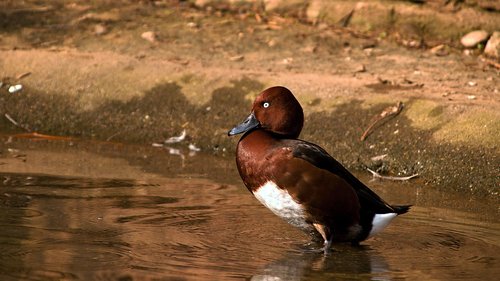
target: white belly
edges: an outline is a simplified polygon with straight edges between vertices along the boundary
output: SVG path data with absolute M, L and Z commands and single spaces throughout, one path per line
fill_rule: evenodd
M 305 230 L 310 229 L 311 226 L 304 220 L 306 216 L 303 208 L 296 202 L 293 199 L 288 193 L 287 191 L 280 189 L 273 181 L 268 181 L 256 191 L 253 194 L 258 200 L 275 214 L 285 220 L 289 223 L 294 226 Z

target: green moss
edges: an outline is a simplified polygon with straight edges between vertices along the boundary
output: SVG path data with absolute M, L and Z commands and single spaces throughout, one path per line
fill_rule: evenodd
M 430 130 L 435 130 L 444 124 L 447 120 L 442 113 L 444 109 L 435 102 L 426 100 L 413 100 L 407 107 L 404 113 L 412 122 L 412 126 L 413 126 L 419 129 Z
M 500 113 L 477 108 L 456 117 L 451 121 L 443 125 L 434 135 L 438 140 L 456 142 L 478 147 L 481 146 L 500 149 L 500 121 Z

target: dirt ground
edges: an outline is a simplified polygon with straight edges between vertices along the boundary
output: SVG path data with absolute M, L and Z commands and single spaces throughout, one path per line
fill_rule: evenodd
M 368 167 L 381 173 L 396 176 L 420 175 L 416 182 L 483 196 L 497 196 L 500 179 L 500 125 L 499 70 L 491 61 L 479 56 L 480 50 L 473 50 L 466 56 L 454 37 L 470 30 L 460 30 L 449 36 L 438 36 L 439 32 L 422 25 L 415 31 L 394 28 L 395 23 L 367 30 L 359 27 L 342 27 L 326 22 L 312 23 L 298 13 L 262 11 L 254 7 L 208 6 L 201 8 L 188 1 L 44 1 L 3 1 L 0 5 L 0 131 L 8 134 L 29 132 L 115 142 L 159 143 L 186 130 L 188 139 L 176 147 L 187 152 L 187 143 L 196 144 L 203 152 L 232 158 L 237 139 L 226 137 L 227 130 L 247 116 L 252 98 L 268 86 L 282 85 L 291 89 L 303 105 L 306 116 L 305 129 L 300 138 L 318 143 L 349 168 L 363 170 Z M 360 141 L 360 137 L 376 115 L 401 100 L 405 106 L 400 114 L 384 123 L 377 125 L 365 141 Z M 405 13 L 421 12 L 421 6 L 407 3 Z M 481 11 L 486 19 L 498 17 L 498 11 Z M 430 50 L 438 44 L 445 44 L 444 51 L 436 54 Z M 9 93 L 9 86 L 21 84 L 21 91 Z M 4 154 L 6 145 L 0 145 Z

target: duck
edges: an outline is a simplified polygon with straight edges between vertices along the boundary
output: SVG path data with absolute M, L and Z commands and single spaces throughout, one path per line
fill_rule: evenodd
M 304 123 L 304 115 L 302 107 L 291 91 L 284 86 L 275 86 L 264 90 L 255 98 L 250 113 L 246 119 L 228 132 L 229 136 L 243 134 L 239 140 L 236 149 L 236 166 L 244 185 L 262 204 L 280 218 L 323 242 L 321 250 L 329 251 L 333 242 L 349 242 L 356 245 L 380 232 L 397 216 L 408 212 L 412 205 L 390 205 L 358 179 L 324 149 L 313 143 L 299 139 Z

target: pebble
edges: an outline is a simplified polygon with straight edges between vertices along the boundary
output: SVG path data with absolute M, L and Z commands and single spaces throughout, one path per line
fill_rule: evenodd
M 231 61 L 241 61 L 245 58 L 244 57 L 243 55 L 239 55 L 231 57 L 228 59 Z
M 300 50 L 303 52 L 308 53 L 315 53 L 317 49 L 317 46 L 313 45 L 309 45 L 304 47 Z
M 488 41 L 484 50 L 485 55 L 496 59 L 500 59 L 500 31 L 494 31 L 492 35 Z
M 141 37 L 144 39 L 152 43 L 155 43 L 157 40 L 157 36 L 155 32 L 151 31 L 148 31 L 143 33 L 142 32 Z
M 430 49 L 430 52 L 435 55 L 438 56 L 444 56 L 448 55 L 447 45 L 441 44 L 439 45 L 434 47 Z
M 197 147 L 193 144 L 189 144 L 188 147 L 190 151 L 194 151 L 197 152 L 201 151 L 201 149 Z
M 203 8 L 206 6 L 210 3 L 210 0 L 198 0 L 194 1 L 194 4 L 196 7 Z
M 366 68 L 365 65 L 362 64 L 360 65 L 355 69 L 355 73 L 357 73 L 366 72 Z
M 322 1 L 320 0 L 312 0 L 307 7 L 306 14 L 307 20 L 312 23 L 315 24 L 317 23 L 319 16 L 322 10 Z
M 23 86 L 21 84 L 17 84 L 17 85 L 10 86 L 8 90 L 10 94 L 11 93 L 15 93 L 21 90 L 22 90 Z
M 372 161 L 380 161 L 387 157 L 389 155 L 387 154 L 383 154 L 381 155 L 380 155 L 372 157 L 371 158 Z
M 467 95 L 467 99 L 471 100 L 475 100 L 476 98 L 476 96 L 474 95 Z
M 463 46 L 467 48 L 475 47 L 477 45 L 487 40 L 489 36 L 488 32 L 484 30 L 477 30 L 468 33 L 462 37 L 460 41 Z
M 465 49 L 463 52 L 464 55 L 469 56 L 473 55 L 475 53 L 473 51 L 469 49 Z
M 189 22 L 188 24 L 187 22 L 187 26 L 190 28 L 196 28 L 199 26 L 194 22 Z
M 107 29 L 104 25 L 100 24 L 96 24 L 94 27 L 94 34 L 99 36 L 101 35 L 105 35 L 103 34 L 107 33 Z
M 477 85 L 477 82 L 473 81 L 469 81 L 468 84 L 469 86 L 473 87 Z

